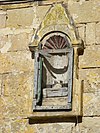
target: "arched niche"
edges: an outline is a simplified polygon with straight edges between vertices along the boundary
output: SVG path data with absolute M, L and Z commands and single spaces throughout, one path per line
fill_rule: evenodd
M 71 110 L 72 108 L 72 87 L 73 69 L 73 48 L 70 42 L 70 40 L 66 34 L 59 32 L 53 32 L 44 36 L 39 43 L 37 51 L 35 53 L 35 72 L 34 91 L 34 110 Z M 54 101 L 58 104 L 51 105 L 53 104 L 51 103 L 50 105 L 50 101 Z M 62 103 L 58 101 L 62 100 Z
M 56 118 L 71 117 L 82 116 L 82 83 L 79 78 L 78 75 L 78 59 L 80 54 L 83 54 L 84 48 L 83 44 L 80 38 L 79 38 L 77 30 L 71 17 L 66 8 L 61 4 L 56 4 L 51 7 L 43 20 L 33 36 L 31 42 L 29 46 L 30 50 L 31 51 L 35 61 L 34 64 L 35 65 L 34 70 L 34 85 L 33 90 L 34 88 L 33 95 L 33 112 L 30 117 L 33 119 L 38 118 Z

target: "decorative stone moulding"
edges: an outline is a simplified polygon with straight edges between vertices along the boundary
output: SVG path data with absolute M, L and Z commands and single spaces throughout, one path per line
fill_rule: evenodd
M 34 65 L 35 65 L 34 69 L 35 73 L 34 74 L 34 85 L 33 90 L 34 88 L 33 101 L 33 111 L 30 117 L 31 118 L 35 119 L 36 118 L 48 118 L 65 117 L 69 117 L 82 116 L 82 81 L 79 80 L 78 75 L 78 61 L 79 55 L 83 54 L 84 47 L 82 42 L 78 35 L 78 33 L 75 27 L 73 20 L 69 14 L 67 8 L 66 10 L 63 4 L 54 4 L 49 10 L 45 16 L 44 20 L 41 23 L 41 24 L 37 30 L 35 35 L 32 38 L 32 40 L 29 46 L 30 50 L 35 61 Z

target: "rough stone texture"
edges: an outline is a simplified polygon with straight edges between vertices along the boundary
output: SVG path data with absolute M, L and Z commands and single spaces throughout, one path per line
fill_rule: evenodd
M 3 95 L 6 97 L 1 97 L 2 102 L 3 100 L 2 106 L 6 108 L 3 109 L 2 107 L 2 114 L 4 118 L 15 118 L 19 116 L 23 117 L 27 117 L 27 116 L 29 113 L 31 105 L 32 95 L 31 93 L 34 91 L 32 91 L 33 81 L 33 73 L 26 72 L 26 73 L 5 74 L 3 77 Z
M 84 93 L 83 96 L 83 116 L 100 116 L 100 90 L 99 92 L 91 93 Z
M 72 129 L 75 125 L 74 123 L 55 123 L 51 124 L 44 124 L 38 125 L 40 124 L 36 125 L 36 126 L 38 130 L 39 133 L 52 133 L 50 132 L 55 133 L 64 133 L 68 132 L 66 133 L 71 133 Z
M 100 22 L 96 24 L 96 44 L 100 44 Z
M 37 127 L 37 125 L 29 125 L 28 120 L 27 119 L 23 119 L 19 118 L 17 119 L 11 120 L 7 119 L 3 119 L 1 123 L 0 122 L 1 128 L 0 129 L 0 133 L 12 133 L 10 132 L 15 133 L 20 133 L 18 132 L 23 133 L 38 133 L 39 131 Z
M 52 5 L 49 5 L 45 6 L 38 6 L 34 7 L 34 14 L 35 16 L 33 20 L 33 23 L 32 27 L 37 28 L 35 29 L 39 28 L 39 26 L 43 20 L 46 14 L 51 6 Z
M 28 45 L 30 42 L 29 38 L 27 33 L 21 33 L 21 34 L 9 36 L 9 40 L 10 40 L 12 45 L 11 46 L 9 49 L 9 51 L 13 51 L 24 50 L 28 50 Z
M 96 93 L 100 92 L 100 68 L 96 68 L 98 69 L 81 69 L 79 72 L 79 76 L 81 80 L 84 80 L 84 90 L 83 91 L 87 93 Z
M 84 49 L 84 53 L 81 57 L 80 55 L 79 62 L 79 67 L 82 68 L 91 68 L 92 67 L 93 68 L 100 67 L 100 46 L 98 45 L 97 47 L 96 45 L 94 46 L 95 45 L 86 47 L 85 51 Z
M 23 8 L 21 9 L 8 10 L 7 13 L 7 18 L 8 16 L 7 22 L 7 26 L 10 27 L 17 27 L 15 28 L 26 27 L 31 26 L 34 18 L 34 12 L 33 8 Z
M 7 36 L 2 36 L 4 35 L 0 36 L 0 49 L 6 44 L 7 40 Z
M 99 16 L 100 12 L 100 7 L 99 9 L 100 5 L 100 1 L 98 0 L 86 1 L 82 0 L 78 2 L 73 2 L 69 0 L 68 3 L 68 8 L 70 12 L 70 13 L 73 17 L 76 23 L 83 23 L 92 22 L 96 22 L 100 21 L 100 14 Z
M 2 93 L 2 75 L 0 75 L 0 96 Z
M 95 44 L 95 32 L 96 34 L 95 29 L 95 25 L 97 24 L 93 23 L 87 23 L 86 28 L 86 45 L 90 44 L 92 44 L 90 45 Z
M 45 17 L 49 10 L 54 5 L 50 5 L 55 2 L 61 3 L 61 0 L 49 0 L 47 1 L 41 1 L 34 3 L 19 4 L 5 5 L 0 5 L 0 9 L 2 9 L 0 12 L 0 133 L 100 133 L 100 44 L 100 0 L 63 0 L 66 8 L 68 7 L 69 12 L 75 21 L 79 34 L 80 38 L 84 41 L 85 47 L 84 53 L 79 59 L 79 79 L 84 80 L 83 87 L 83 114 L 82 121 L 80 124 L 76 115 L 76 121 L 68 122 L 70 121 L 57 123 L 50 123 L 49 118 L 47 123 L 41 123 L 40 125 L 40 120 L 38 120 L 38 124 L 29 124 L 28 116 L 32 113 L 33 91 L 34 64 L 34 60 L 31 58 L 31 54 L 28 50 L 28 45 L 30 42 L 32 36 L 39 27 L 40 23 Z M 53 26 L 46 27 L 49 24 L 47 20 L 44 22 L 46 28 L 42 32 L 46 33 L 53 30 L 58 30 L 66 32 L 66 24 L 62 25 L 62 23 L 66 21 L 63 18 L 64 15 L 60 15 L 62 21 L 57 21 L 57 12 L 48 17 L 48 21 L 52 17 L 51 22 L 53 25 L 55 22 L 61 24 L 59 25 L 52 27 Z M 68 119 L 73 120 L 73 117 Z M 54 115 L 52 111 L 50 113 Z M 77 103 L 77 98 L 75 102 Z
M 80 38 L 82 39 L 85 44 L 85 24 L 81 24 L 77 25 L 77 26 Z
M 0 10 L 0 28 L 4 28 L 6 24 L 6 12 L 4 11 Z
M 100 118 L 98 117 L 83 117 L 82 122 L 83 123 L 78 124 L 78 122 L 75 128 L 73 128 L 73 132 L 71 133 L 100 133 L 100 127 L 99 129 L 100 125 Z
M 1 61 L 0 68 L 0 73 L 16 72 L 25 71 L 33 71 L 34 65 L 33 66 L 33 61 L 31 57 L 31 53 L 29 51 L 26 51 L 22 52 L 13 52 L 9 53 L 11 52 L 3 54 L 1 52 L 0 57 L 0 63 Z

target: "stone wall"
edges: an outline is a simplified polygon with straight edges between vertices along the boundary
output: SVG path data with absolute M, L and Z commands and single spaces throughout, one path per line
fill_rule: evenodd
M 79 35 L 84 42 L 85 50 L 84 48 L 84 53 L 79 59 L 79 75 L 80 79 L 84 81 L 83 94 L 83 117 L 80 123 L 76 115 L 75 121 L 65 120 L 61 122 L 52 123 L 48 121 L 48 123 L 41 123 L 29 124 L 29 120 L 28 117 L 32 111 L 33 86 L 34 61 L 31 57 L 31 53 L 29 50 L 28 46 L 31 40 L 32 35 L 33 35 L 43 19 L 44 19 L 45 15 L 52 5 L 52 3 L 58 3 L 62 2 L 61 0 L 49 0 L 41 2 L 32 2 L 23 4 L 5 5 L 0 5 L 0 127 L 0 132 L 3 133 L 99 133 L 100 131 L 100 0 L 63 0 L 63 2 L 68 10 L 72 16 L 76 24 L 76 26 L 79 32 Z

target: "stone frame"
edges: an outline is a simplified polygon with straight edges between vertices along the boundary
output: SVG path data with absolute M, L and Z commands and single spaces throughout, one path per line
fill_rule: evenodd
M 78 76 L 78 61 L 79 55 L 82 55 L 84 50 L 84 48 L 82 40 L 79 38 L 78 33 L 76 29 L 75 25 L 72 19 L 72 18 L 68 12 L 68 10 L 62 5 L 64 4 L 55 4 L 54 6 L 50 8 L 49 12 L 47 14 L 39 27 L 39 29 L 37 29 L 36 33 L 32 38 L 32 40 L 29 46 L 30 50 L 32 53 L 33 56 L 34 54 L 34 53 L 37 49 L 38 46 L 41 41 L 41 39 L 48 35 L 49 33 L 58 32 L 65 34 L 70 40 L 71 43 L 74 51 L 74 61 L 73 78 L 73 83 L 72 94 L 73 98 L 72 103 L 72 110 L 68 111 L 39 111 L 41 112 L 34 111 L 30 114 L 29 118 L 35 119 L 36 118 L 55 118 L 59 117 L 60 118 L 71 117 L 82 116 L 82 80 L 81 82 Z M 57 22 L 57 24 L 54 20 L 54 16 L 55 16 L 59 17 L 55 19 L 59 20 Z M 49 18 L 50 14 L 52 16 Z M 59 14 L 54 14 L 57 13 Z
M 71 43 L 70 45 L 67 38 L 69 38 L 64 34 L 60 32 L 51 32 L 53 33 L 48 33 L 48 35 L 43 38 L 39 44 L 39 45 L 44 43 L 47 38 L 51 36 L 51 37 L 55 37 L 56 36 L 60 38 L 61 37 L 61 39 L 65 39 L 66 40 L 65 44 L 66 42 L 66 48 L 62 49 L 61 48 L 59 49 L 55 49 L 57 50 L 53 49 L 51 50 L 49 49 L 45 51 L 46 50 L 39 50 L 39 49 L 35 51 L 35 64 L 34 62 L 35 66 L 34 64 L 35 73 L 34 76 L 35 74 L 34 79 L 34 93 L 33 108 L 34 111 L 41 111 L 54 110 L 52 111 L 57 110 L 71 110 L 72 108 L 72 89 L 73 73 L 73 49 L 71 45 Z M 42 76 L 36 75 L 40 73 L 39 59 L 40 57 L 42 61 L 42 58 L 44 58 L 46 54 L 50 55 L 50 53 L 54 53 L 63 54 L 67 53 L 68 58 L 69 62 L 68 71 L 67 69 L 68 73 L 68 101 L 66 101 L 66 105 L 64 106 L 65 105 L 50 106 L 46 105 L 48 106 L 41 106 L 43 105 L 39 106 L 37 103 L 37 101 L 38 97 L 42 97 L 40 96 L 39 96 L 38 92 L 42 92 L 41 93 L 43 92 L 40 91 L 41 89 L 42 88 L 43 91 L 42 84 L 41 86 L 40 84 L 38 88 L 38 84 L 39 83 L 43 84 L 41 83 L 43 82 L 39 81 L 40 79 L 38 78 Z M 54 94 L 53 93 L 51 97 L 53 96 L 54 98 Z M 58 94 L 59 95 L 63 98 L 61 94 Z M 61 35 L 64 36 L 64 37 L 59 36 Z M 43 55 L 42 56 L 42 57 L 39 56 Z M 39 89 L 40 90 L 39 91 L 37 90 Z M 53 50 L 53 52 L 51 51 Z M 41 87 L 40 89 L 39 88 L 40 87 Z M 59 93 L 59 91 L 57 92 Z M 59 97 L 58 95 L 57 97 Z

